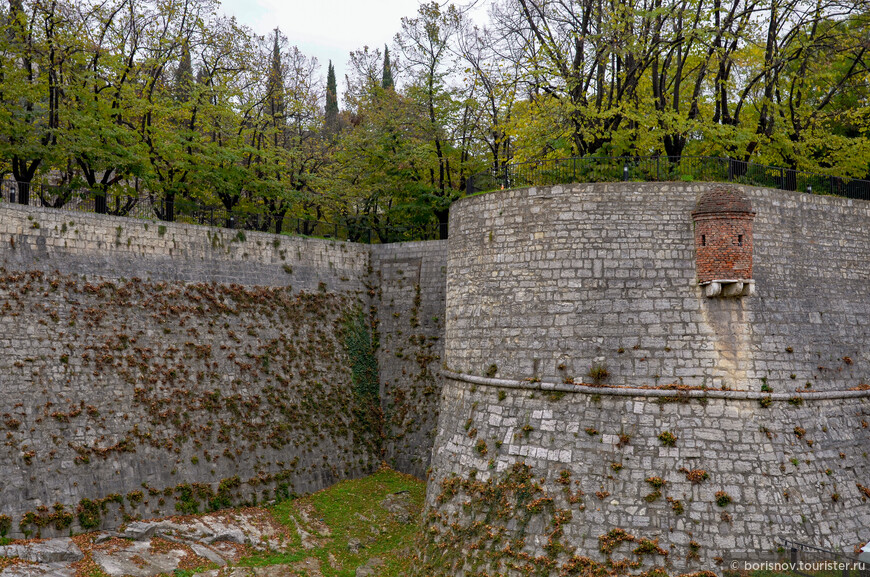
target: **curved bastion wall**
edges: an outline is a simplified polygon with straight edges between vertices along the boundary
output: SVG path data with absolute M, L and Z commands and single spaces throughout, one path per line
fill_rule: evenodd
M 483 376 L 495 364 L 493 376 L 561 381 L 569 377 L 586 380 L 591 366 L 606 364 L 609 385 L 664 385 L 670 384 L 758 390 L 764 380 L 778 392 L 795 389 L 836 390 L 851 387 L 870 377 L 870 292 L 870 203 L 741 186 L 755 208 L 753 273 L 757 295 L 743 299 L 703 298 L 696 276 L 692 213 L 699 196 L 715 184 L 621 183 L 560 186 L 502 191 L 459 200 L 451 210 L 447 288 L 446 365 L 457 372 Z
M 596 561 L 629 573 L 661 565 L 673 573 L 719 569 L 728 558 L 774 552 L 783 537 L 849 552 L 870 538 L 870 438 L 869 343 L 870 205 L 857 201 L 740 186 L 755 211 L 753 258 L 754 296 L 708 298 L 697 282 L 692 212 L 699 197 L 716 185 L 677 183 L 574 184 L 504 191 L 462 199 L 451 209 L 444 385 L 427 498 L 426 572 L 435 576 L 485 570 L 492 574 L 520 574 L 529 563 L 554 575 L 575 575 Z M 450 552 L 466 548 L 476 551 L 467 557 Z

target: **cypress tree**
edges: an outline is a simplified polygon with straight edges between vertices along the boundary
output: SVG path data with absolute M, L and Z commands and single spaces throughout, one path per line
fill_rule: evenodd
M 387 89 L 393 89 L 394 85 L 389 54 L 389 49 L 385 44 L 384 59 L 383 67 L 382 84 L 382 88 Z
M 268 97 L 269 114 L 277 124 L 281 124 L 284 116 L 284 87 L 279 40 L 279 29 L 276 28 L 270 71 L 268 82 Z
M 325 123 L 327 132 L 334 133 L 338 131 L 338 110 L 336 80 L 334 68 L 330 60 L 328 70 L 326 95 L 325 118 Z
M 181 48 L 181 54 L 178 66 L 175 72 L 173 86 L 177 100 L 181 102 L 185 102 L 189 100 L 193 81 L 193 75 L 191 55 L 188 43 L 184 41 Z

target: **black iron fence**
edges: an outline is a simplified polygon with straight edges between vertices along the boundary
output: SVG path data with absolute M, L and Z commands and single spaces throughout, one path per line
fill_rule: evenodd
M 790 569 L 789 573 L 809 577 L 870 577 L 870 563 L 859 561 L 857 557 L 785 539 L 783 543 L 785 561 L 787 562 Z
M 50 208 L 73 212 L 95 213 L 143 219 L 154 219 L 243 230 L 308 236 L 365 243 L 386 243 L 447 238 L 447 223 L 431 223 L 412 226 L 397 225 L 385 219 L 368 216 L 351 216 L 336 222 L 300 218 L 281 212 L 271 212 L 262 207 L 253 207 L 247 210 L 228 210 L 222 206 L 203 206 L 182 198 L 171 201 L 153 198 L 148 195 L 120 195 L 107 197 L 102 193 L 83 188 L 35 183 L 27 183 L 5 179 L 0 182 L 0 202 Z
M 471 176 L 467 182 L 467 194 L 503 189 L 564 184 L 575 182 L 660 181 L 683 181 L 730 182 L 778 189 L 839 196 L 870 201 L 870 181 L 810 173 L 786 168 L 761 165 L 729 158 L 694 156 L 669 157 L 665 156 L 648 157 L 578 157 L 511 164 Z
M 84 188 L 0 180 L 0 201 L 70 211 L 97 213 L 144 219 L 155 219 L 246 230 L 303 235 L 367 243 L 384 243 L 447 238 L 447 222 L 412 225 L 397 225 L 382 217 L 367 216 L 350 216 L 335 222 L 322 221 L 289 216 L 284 212 L 271 212 L 262 206 L 241 210 L 228 210 L 221 206 L 202 206 L 179 197 L 173 201 L 144 194 L 107 195 Z M 501 189 L 562 184 L 574 182 L 666 181 L 736 182 L 749 185 L 870 200 L 870 181 L 817 174 L 717 157 L 687 156 L 675 157 L 658 156 L 654 157 L 578 157 L 511 164 L 471 176 L 467 182 L 467 194 Z
M 174 213 L 173 208 L 162 201 L 154 200 L 147 195 L 125 194 L 107 197 L 105 194 L 85 188 L 66 185 L 55 185 L 36 182 L 23 182 L 4 178 L 0 183 L 0 200 L 11 203 L 76 212 L 97 213 L 144 219 L 160 218 L 164 215 Z

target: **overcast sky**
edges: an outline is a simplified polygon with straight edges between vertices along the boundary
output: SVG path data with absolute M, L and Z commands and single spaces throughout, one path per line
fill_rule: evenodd
M 414 0 L 221 0 L 223 11 L 228 15 L 235 15 L 238 21 L 251 27 L 257 34 L 267 35 L 277 26 L 288 39 L 290 44 L 298 46 L 305 55 L 318 57 L 324 79 L 328 63 L 331 59 L 336 68 L 339 92 L 343 92 L 343 81 L 349 52 L 367 45 L 372 48 L 381 48 L 390 43 L 401 27 L 401 17 L 415 17 L 420 1 Z

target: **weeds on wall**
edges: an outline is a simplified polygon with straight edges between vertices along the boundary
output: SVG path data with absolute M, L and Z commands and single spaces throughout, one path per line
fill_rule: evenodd
M 526 463 L 516 462 L 501 474 L 486 481 L 477 480 L 476 470 L 464 478 L 455 475 L 443 478 L 436 486 L 429 485 L 438 506 L 429 510 L 424 521 L 426 528 L 421 537 L 421 562 L 417 567 L 417 577 L 449 576 L 459 574 L 481 576 L 485 575 L 572 576 L 599 576 L 633 574 L 642 567 L 657 566 L 678 550 L 670 551 L 660 546 L 658 540 L 634 536 L 619 527 L 597 537 L 601 561 L 580 555 L 565 536 L 564 528 L 578 512 L 585 510 L 582 490 L 572 491 L 571 471 L 561 470 L 551 486 Z M 545 534 L 546 540 L 540 548 L 533 543 L 535 534 Z M 651 478 L 647 481 L 659 490 L 664 484 L 663 480 Z M 595 495 L 602 500 L 610 494 L 603 491 Z M 653 570 L 642 575 L 660 575 Z
M 278 493 L 289 494 L 299 479 L 338 479 L 370 470 L 381 460 L 381 418 L 371 332 L 354 296 L 329 292 L 308 293 L 284 287 L 248 287 L 199 283 L 157 283 L 135 279 L 92 283 L 76 277 L 38 272 L 10 273 L 0 267 L 0 309 L 37 329 L 33 339 L 54 345 L 54 354 L 30 358 L 25 351 L 11 359 L 9 371 L 29 374 L 34 381 L 32 404 L 38 412 L 26 414 L 21 403 L 12 402 L 0 421 L 7 442 L 9 458 L 39 474 L 65 458 L 76 464 L 69 476 L 78 481 L 91 475 L 108 475 L 105 459 L 155 458 L 160 464 L 160 495 L 132 491 L 129 512 L 164 514 L 179 500 L 185 512 L 227 505 L 226 491 L 209 496 L 192 485 L 189 499 L 174 490 L 181 478 L 221 482 L 210 470 L 231 478 L 236 472 L 254 471 Z M 80 492 L 92 502 L 65 503 L 65 509 L 31 510 L 25 519 L 14 516 L 12 528 L 33 534 L 72 522 L 81 527 L 105 526 L 104 495 Z M 39 424 L 55 440 L 52 446 L 28 444 L 28 431 Z M 127 395 L 119 400 L 78 384 L 88 382 L 120 387 Z M 57 366 L 76 395 L 57 393 L 52 374 L 43 367 Z M 113 442 L 76 440 L 68 431 L 86 426 Z M 110 518 L 118 519 L 126 513 L 112 510 Z M 346 331 L 348 317 L 358 330 Z M 352 355 L 343 345 L 348 334 Z M 367 394 L 372 403 L 358 403 Z M 261 499 L 267 486 L 256 489 Z
M 593 384 L 599 385 L 605 382 L 609 376 L 609 372 L 605 363 L 596 363 L 588 370 L 587 376 L 592 379 Z

